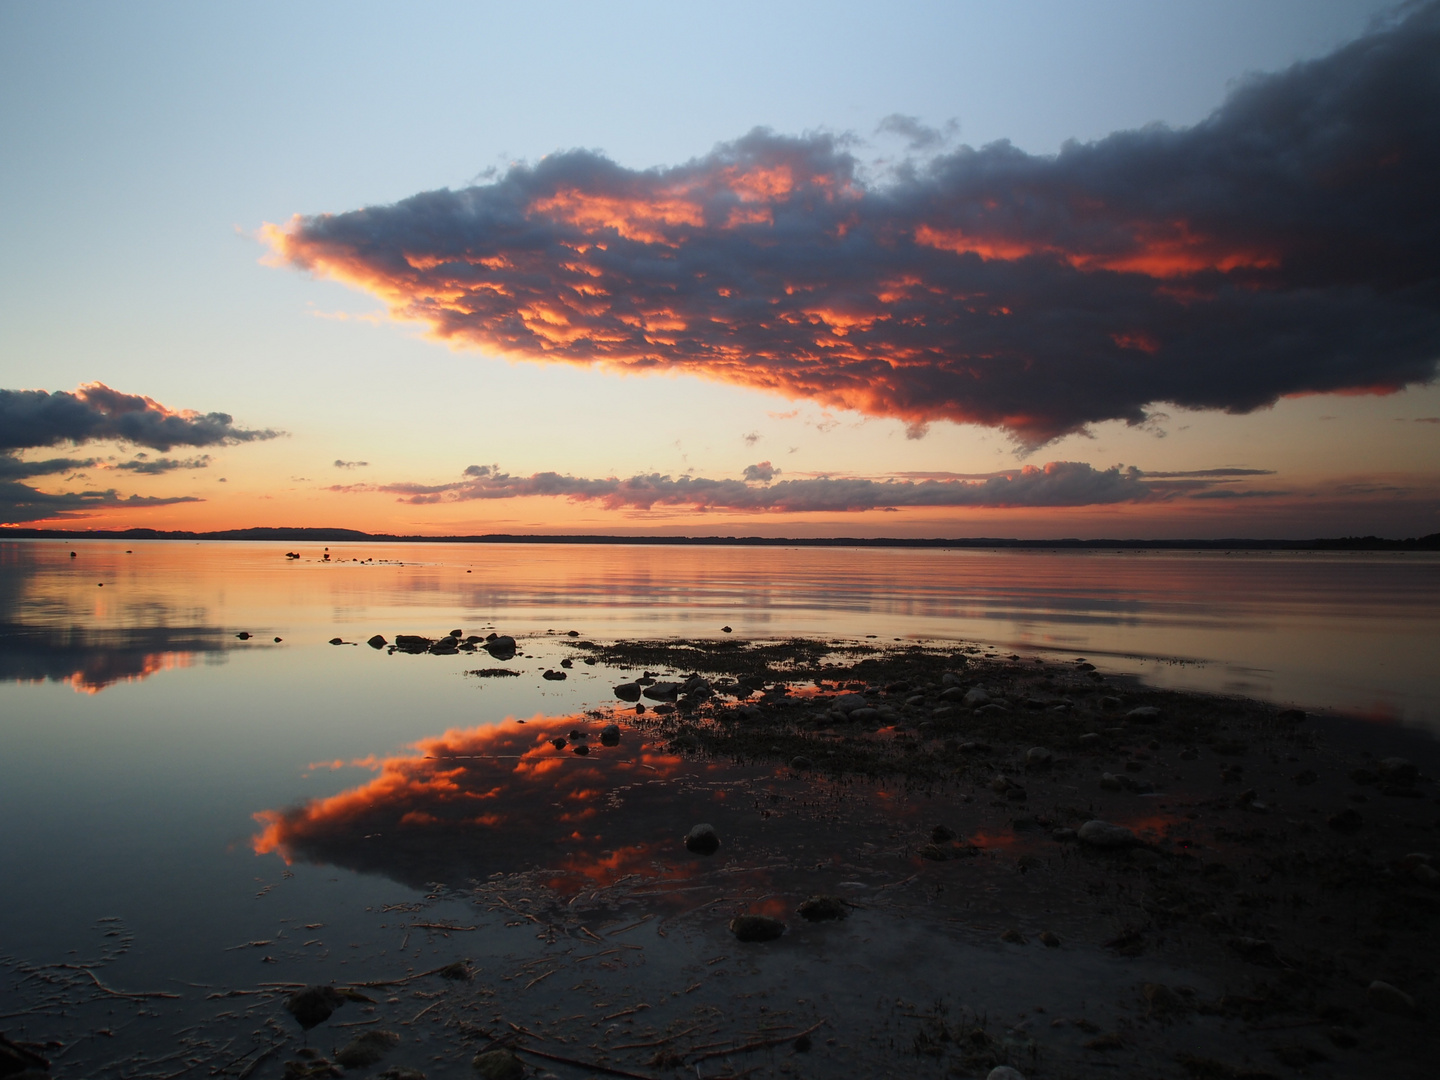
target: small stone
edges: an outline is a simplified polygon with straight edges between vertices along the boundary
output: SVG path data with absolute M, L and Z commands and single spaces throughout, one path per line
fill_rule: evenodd
M 1103 736 L 1097 732 L 1088 732 L 1080 736 L 1079 741 L 1081 745 L 1087 748 L 1094 748 L 1103 743 Z
M 987 1075 L 986 1080 L 1025 1080 L 1024 1075 L 1012 1067 L 1003 1065 L 993 1068 Z
M 733 633 L 732 628 L 728 625 L 721 627 L 721 633 Z
M 947 826 L 941 824 L 936 826 L 932 829 L 931 836 L 931 840 L 936 843 L 947 843 L 956 839 L 957 833 L 952 829 Z
M 975 687 L 966 692 L 961 699 L 963 705 L 974 708 L 987 704 L 991 701 L 990 695 L 983 688 Z
M 339 637 L 335 637 L 329 640 L 329 644 L 334 645 L 343 645 L 344 643 L 343 639 Z
M 1415 1010 L 1415 999 L 1410 995 L 1388 983 L 1376 980 L 1368 986 L 1367 996 L 1370 1005 L 1383 1011 L 1399 1015 L 1412 1015 Z
M 1031 767 L 1042 767 L 1051 764 L 1053 760 L 1053 753 L 1045 747 L 1036 746 L 1029 749 L 1026 754 L 1026 764 Z
M 1412 784 L 1418 777 L 1418 769 L 1413 763 L 1406 759 L 1395 757 L 1389 757 L 1381 760 L 1378 764 L 1378 771 L 1381 779 L 1389 783 L 1402 784 Z
M 553 747 L 558 750 L 563 749 L 567 744 L 567 740 L 563 737 L 555 737 L 549 741 Z
M 629 682 L 613 686 L 613 693 L 618 699 L 629 702 L 638 702 L 642 694 L 642 688 L 638 682 Z
M 696 824 L 686 835 L 684 839 L 685 848 L 693 853 L 707 855 L 713 854 L 721 844 L 713 826 L 707 823 Z
M 567 679 L 567 674 L 563 671 L 558 671 L 551 669 L 544 672 L 541 678 L 551 681 L 558 681 Z
M 1000 936 L 1000 940 L 1011 944 L 1022 945 L 1026 944 L 1027 940 L 1021 932 L 1016 928 L 1012 927 L 1004 931 Z
M 792 758 L 790 764 L 791 769 L 798 772 L 803 771 L 807 771 L 812 768 L 813 764 L 811 759 L 802 755 Z
M 1139 840 L 1130 829 L 1100 820 L 1092 820 L 1084 823 L 1077 832 L 1078 840 L 1090 846 L 1105 849 L 1121 849 L 1139 845 Z
M 237 639 L 242 640 L 249 640 L 252 636 L 249 632 L 243 631 L 235 635 Z
M 1142 722 L 1150 722 L 1156 720 L 1160 717 L 1160 710 L 1153 706 L 1141 706 L 1131 710 L 1124 715 L 1126 719 Z
M 1062 842 L 1068 842 L 1076 839 L 1077 834 L 1075 829 L 1067 827 L 1057 827 L 1051 832 L 1052 839 Z
M 335 1061 L 347 1069 L 361 1068 L 377 1063 L 395 1046 L 401 1041 L 399 1035 L 393 1032 L 384 1030 L 375 1030 L 360 1034 L 351 1040 L 335 1054 Z
M 602 745 L 609 746 L 615 746 L 619 743 L 621 734 L 620 727 L 616 724 L 612 723 L 603 727 L 600 732 L 600 738 Z
M 1353 832 L 1359 830 L 1363 825 L 1364 821 L 1359 812 L 1352 808 L 1347 808 L 1329 816 L 1327 822 L 1330 828 L 1339 832 Z
M 809 898 L 799 905 L 797 912 L 808 921 L 815 922 L 842 919 L 848 917 L 848 906 L 840 898 L 828 895 L 817 895 Z
M 472 1066 L 483 1080 L 523 1080 L 525 1073 L 525 1067 L 518 1057 L 509 1049 L 497 1049 L 478 1053 L 472 1061 Z
M 569 658 L 564 658 L 560 663 L 560 667 L 567 669 L 573 668 L 573 660 Z
M 765 942 L 777 939 L 784 934 L 786 927 L 782 921 L 768 916 L 756 915 L 740 915 L 730 921 L 729 929 L 740 942 Z
M 1122 779 L 1114 774 L 1108 772 L 1104 772 L 1098 784 L 1103 790 L 1121 791 L 1124 785 Z
M 1038 935 L 1038 940 L 1045 946 L 1049 948 L 1055 948 L 1061 946 L 1061 939 L 1051 931 L 1047 930 Z
M 573 746 L 572 751 L 575 754 L 581 756 L 588 756 L 590 749 L 587 743 L 580 743 L 577 745 Z

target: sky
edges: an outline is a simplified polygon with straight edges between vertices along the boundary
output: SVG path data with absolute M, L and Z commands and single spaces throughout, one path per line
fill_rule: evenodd
M 406 534 L 563 533 L 807 536 L 1225 537 L 1412 536 L 1440 532 L 1440 223 L 1429 191 L 1440 164 L 1440 6 L 1355 0 L 1030 3 L 621 5 L 0 3 L 0 500 L 0 526 L 185 529 L 321 525 Z

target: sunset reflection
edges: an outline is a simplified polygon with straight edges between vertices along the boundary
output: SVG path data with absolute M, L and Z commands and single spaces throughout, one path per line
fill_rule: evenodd
M 673 781 L 719 768 L 637 745 L 638 734 L 625 730 L 617 747 L 601 745 L 598 722 L 584 714 L 536 717 L 448 732 L 413 744 L 412 752 L 361 762 L 376 775 L 361 786 L 290 809 L 262 811 L 254 815 L 264 828 L 251 841 L 256 854 L 276 853 L 286 860 L 333 864 L 392 877 L 408 884 L 457 881 L 540 866 L 559 871 L 551 886 L 563 893 L 604 886 L 629 876 L 658 877 L 662 859 L 689 859 L 679 842 L 689 824 L 673 819 Z

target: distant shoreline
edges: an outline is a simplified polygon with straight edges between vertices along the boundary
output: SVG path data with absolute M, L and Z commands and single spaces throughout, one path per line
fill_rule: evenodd
M 69 540 L 96 539 L 134 541 L 152 540 L 415 543 L 534 544 L 669 546 L 836 547 L 943 549 L 1210 550 L 1322 551 L 1440 551 L 1440 532 L 1417 538 L 1394 539 L 1371 536 L 1298 540 L 1233 538 L 1211 539 L 1090 539 L 1068 538 L 1036 539 L 975 537 L 971 538 L 859 538 L 855 537 L 779 538 L 752 536 L 665 536 L 497 534 L 443 536 L 374 534 L 357 530 L 330 528 L 259 527 L 205 532 L 143 529 L 113 530 L 73 530 L 0 527 L 0 539 L 46 539 Z

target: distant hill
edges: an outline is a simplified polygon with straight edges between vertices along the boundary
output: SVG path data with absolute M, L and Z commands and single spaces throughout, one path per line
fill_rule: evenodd
M 251 541 L 262 540 L 317 543 L 344 542 L 596 544 L 664 546 L 747 546 L 989 549 L 993 548 L 1048 549 L 1345 551 L 1440 551 L 1440 532 L 1417 538 L 1394 539 L 1371 536 L 1296 540 L 1235 538 L 1215 539 L 1122 539 L 914 538 L 777 538 L 746 536 L 704 536 L 700 537 L 501 534 L 438 536 L 377 534 L 338 528 L 260 527 L 202 532 L 135 528 L 124 530 L 70 530 L 0 527 L 0 539 L 65 539 Z

